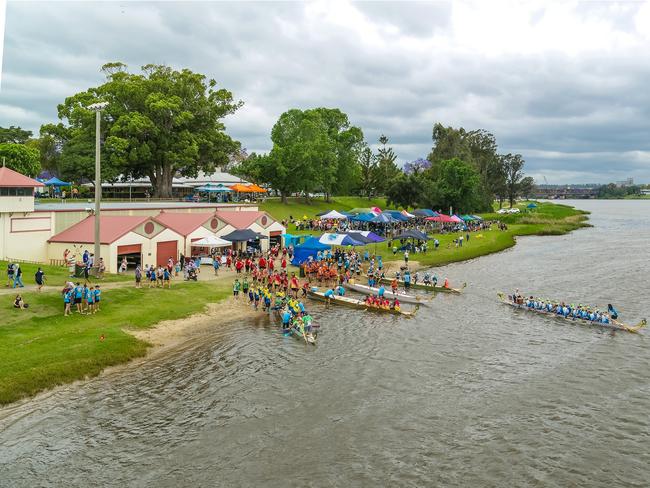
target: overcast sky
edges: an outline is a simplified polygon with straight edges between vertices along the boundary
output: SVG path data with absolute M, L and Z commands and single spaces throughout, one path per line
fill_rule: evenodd
M 631 177 L 640 182 L 650 182 L 650 4 L 635 2 L 506 2 L 481 0 L 474 2 L 355 2 L 265 3 L 26 2 L 8 2 L 7 9 L 0 108 L 0 126 L 17 125 L 37 131 L 42 123 L 57 121 L 56 107 L 65 97 L 103 82 L 99 67 L 108 61 L 122 61 L 135 70 L 148 62 L 188 68 L 213 78 L 246 104 L 226 121 L 228 132 L 250 151 L 270 150 L 270 129 L 281 113 L 291 108 L 338 107 L 348 114 L 352 123 L 362 128 L 369 143 L 374 144 L 382 133 L 388 135 L 401 163 L 426 156 L 432 146 L 431 132 L 434 122 L 471 129 L 484 128 L 495 134 L 502 152 L 520 152 L 527 161 L 527 171 L 541 183 L 606 182 Z

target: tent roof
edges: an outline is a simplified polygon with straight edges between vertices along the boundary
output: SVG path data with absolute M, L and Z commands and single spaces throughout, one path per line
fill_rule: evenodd
M 430 238 L 424 233 L 415 229 L 407 229 L 395 238 L 396 239 L 404 239 L 413 238 L 423 240 L 429 240 Z
M 437 215 L 437 213 L 430 209 L 417 209 L 412 212 L 412 213 L 417 216 L 424 217 L 433 217 Z
M 233 242 L 214 236 L 210 235 L 197 241 L 192 242 L 192 247 L 223 247 L 230 246 Z
M 322 250 L 331 249 L 331 246 L 320 242 L 317 238 L 313 237 L 309 237 L 305 242 L 294 247 L 297 249 Z
M 247 185 L 239 184 L 240 183 L 232 185 L 229 187 L 234 191 L 243 193 L 247 193 L 251 192 L 250 188 Z
M 348 218 L 347 216 L 335 210 L 332 210 L 320 216 L 321 221 L 322 220 L 331 219 L 335 219 L 339 220 Z
M 346 234 L 356 241 L 365 244 L 373 243 L 376 242 L 372 239 L 360 233 L 351 231 L 350 232 L 346 232 Z
M 255 184 L 250 184 L 249 186 L 248 184 L 249 191 L 259 193 L 266 193 L 268 190 L 259 186 Z
M 440 222 L 446 223 L 455 222 L 450 216 L 443 214 L 439 214 L 438 216 L 428 217 L 425 220 Z
M 221 237 L 224 239 L 233 242 L 239 242 L 265 238 L 268 238 L 249 229 L 239 229 Z
M 43 183 L 47 186 L 71 186 L 71 183 L 67 182 L 65 182 L 56 177 L 53 177 Z
M 318 239 L 322 243 L 330 245 L 334 245 L 343 246 L 350 245 L 355 246 L 363 244 L 355 240 L 347 234 L 325 233 Z
M 0 187 L 43 187 L 44 184 L 36 180 L 23 175 L 9 168 L 5 167 L 0 167 Z
M 372 221 L 375 217 L 376 216 L 372 213 L 363 213 L 350 218 L 350 220 L 364 222 L 368 222 Z
M 403 221 L 408 221 L 408 218 L 399 211 L 395 210 L 386 210 L 382 212 L 382 215 L 387 215 L 391 216 L 394 220 L 405 222 Z
M 399 221 L 389 214 L 383 213 L 381 213 L 370 220 L 370 222 L 375 223 L 384 223 L 382 224 L 398 222 L 396 221 Z

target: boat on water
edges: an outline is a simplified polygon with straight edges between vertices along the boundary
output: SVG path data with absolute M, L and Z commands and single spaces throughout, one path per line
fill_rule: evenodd
M 504 293 L 500 292 L 496 294 L 501 302 L 514 308 L 528 311 L 565 321 L 567 321 L 582 325 L 586 325 L 597 326 L 617 330 L 628 331 L 626 332 L 636 333 L 641 329 L 645 327 L 647 323 L 646 319 L 642 319 L 637 325 L 633 326 L 627 325 L 615 320 L 611 320 L 609 323 L 605 323 L 583 319 L 575 317 L 568 317 L 555 313 L 528 307 L 524 304 L 516 303 L 512 300 L 512 296 L 509 296 Z
M 389 288 L 385 290 L 383 297 L 393 299 L 397 298 L 400 302 L 407 303 L 420 304 L 425 303 L 431 300 L 431 297 L 423 297 L 411 295 L 401 292 L 393 293 Z M 343 284 L 344 287 L 367 295 L 379 295 L 379 288 L 372 287 L 351 281 Z
M 391 309 L 387 309 L 370 306 L 362 300 L 352 298 L 343 296 L 338 296 L 326 297 L 324 293 L 316 290 L 308 290 L 308 297 L 312 299 L 330 304 L 340 305 L 367 311 L 371 311 L 409 317 L 415 316 L 416 311 L 408 311 Z
M 409 288 L 415 289 L 419 289 L 437 292 L 458 294 L 462 293 L 463 289 L 467 287 L 467 283 L 463 283 L 462 287 L 458 288 L 447 287 L 436 285 L 430 285 L 419 282 L 415 285 L 412 280 Z M 390 278 L 383 277 L 379 281 L 379 282 L 390 285 L 394 281 Z M 403 280 L 398 280 L 398 284 L 400 288 L 405 288 Z
M 297 325 L 295 321 L 291 320 L 291 326 L 287 328 L 283 326 L 281 312 L 283 311 L 275 309 L 272 314 L 275 318 L 275 323 L 283 330 L 284 335 L 290 335 L 299 340 L 304 341 L 309 344 L 314 345 L 316 344 L 317 337 L 317 333 L 313 332 L 303 331 L 302 328 Z

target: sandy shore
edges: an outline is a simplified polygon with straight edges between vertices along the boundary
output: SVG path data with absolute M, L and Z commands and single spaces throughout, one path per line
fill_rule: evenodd
M 124 329 L 129 333 L 140 339 L 150 343 L 153 347 L 148 350 L 147 356 L 158 354 L 162 351 L 176 346 L 186 341 L 194 336 L 212 328 L 235 322 L 245 318 L 256 317 L 261 312 L 256 312 L 242 301 L 236 301 L 232 296 L 217 303 L 207 303 L 205 311 L 180 319 L 161 321 L 151 328 L 139 330 Z

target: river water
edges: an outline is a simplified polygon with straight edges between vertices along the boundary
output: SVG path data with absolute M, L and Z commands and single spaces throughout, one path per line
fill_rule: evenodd
M 646 334 L 635 335 L 569 324 L 511 309 L 496 302 L 496 291 L 518 288 L 553 297 L 596 304 L 615 303 L 628 323 L 650 314 L 647 305 L 649 279 L 650 201 L 575 201 L 576 206 L 592 211 L 592 227 L 559 237 L 526 237 L 508 251 L 440 269 L 438 273 L 456 283 L 467 281 L 468 287 L 462 296 L 439 295 L 410 321 L 351 310 L 313 308 L 323 327 L 316 348 L 282 336 L 265 318 L 234 324 L 205 333 L 161 357 L 0 410 L 0 485 L 10 487 L 57 486 L 217 486 L 312 487 L 331 486 L 558 486 L 647 486 L 650 482 L 650 345 Z

